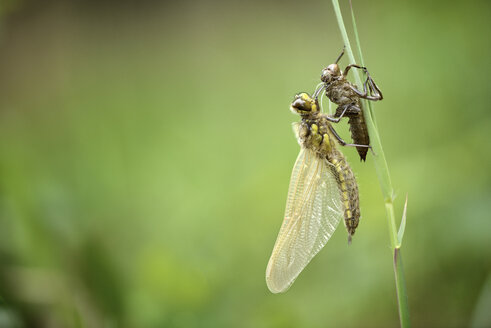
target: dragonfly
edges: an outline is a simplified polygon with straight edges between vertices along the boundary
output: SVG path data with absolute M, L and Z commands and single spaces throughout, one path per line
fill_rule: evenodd
M 300 152 L 294 165 L 290 182 L 284 219 L 275 243 L 266 271 L 266 280 L 269 290 L 274 293 L 286 292 L 301 272 L 312 259 L 326 244 L 343 218 L 348 234 L 349 243 L 359 223 L 360 217 L 358 188 L 354 174 L 344 156 L 336 147 L 334 139 L 346 146 L 367 146 L 346 143 L 337 135 L 330 122 L 339 122 L 341 118 L 333 118 L 320 112 L 318 100 L 306 93 L 300 93 L 295 96 L 290 108 L 293 112 L 300 115 L 301 121 L 293 125 L 300 148 Z
M 345 116 L 349 118 L 348 124 L 350 125 L 351 136 L 354 143 L 367 146 L 370 142 L 367 126 L 364 117 L 360 99 L 365 99 L 373 101 L 382 100 L 383 96 L 381 91 L 374 81 L 366 68 L 355 64 L 350 64 L 341 72 L 338 62 L 344 54 L 344 48 L 335 62 L 322 70 L 321 75 L 322 85 L 314 93 L 315 99 L 323 90 L 330 101 L 338 105 L 334 117 L 339 118 Z M 366 79 L 363 85 L 363 92 L 357 89 L 357 87 L 347 80 L 347 75 L 352 68 L 362 69 L 366 75 Z M 368 147 L 357 147 L 357 151 L 362 161 L 365 161 L 368 150 Z

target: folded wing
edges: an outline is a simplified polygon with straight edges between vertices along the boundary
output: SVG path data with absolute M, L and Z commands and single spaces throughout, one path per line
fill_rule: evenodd
M 332 165 L 325 159 L 321 159 L 311 150 L 302 148 L 294 166 L 289 187 L 285 216 L 266 270 L 266 282 L 271 292 L 278 293 L 286 291 L 313 257 L 323 248 L 332 235 L 343 216 L 343 211 L 338 184 L 332 169 Z

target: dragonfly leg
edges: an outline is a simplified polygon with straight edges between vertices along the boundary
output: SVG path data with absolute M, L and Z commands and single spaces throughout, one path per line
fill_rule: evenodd
M 351 64 L 347 66 L 346 66 L 345 70 L 344 70 L 342 75 L 345 77 L 346 77 L 350 69 L 354 67 L 355 68 L 361 69 L 365 72 L 367 72 L 367 71 L 366 67 L 360 66 L 356 64 Z
M 340 121 L 345 114 L 346 113 L 350 114 L 353 112 L 349 110 L 350 108 L 350 103 L 349 105 L 339 106 L 338 107 L 336 110 L 335 118 L 325 115 L 325 117 L 328 121 L 336 123 L 340 122 Z M 342 108 L 343 110 L 340 115 L 337 115 L 337 114 Z
M 382 100 L 383 98 L 382 92 L 380 90 L 367 71 L 367 80 L 369 77 L 369 85 L 371 92 L 372 96 L 375 92 L 376 96 L 373 96 L 379 98 L 373 100 Z
M 345 52 L 345 46 L 343 46 L 343 49 L 341 53 L 338 57 L 335 62 L 335 64 L 337 64 L 344 54 Z
M 350 69 L 354 67 L 363 70 L 366 74 L 367 77 L 364 83 L 364 92 L 359 91 L 359 90 L 352 86 L 349 87 L 360 97 L 369 100 L 375 101 L 384 99 L 382 93 L 370 75 L 366 68 L 355 64 L 351 64 L 346 67 L 343 73 L 343 76 L 346 77 Z M 366 87 L 368 83 L 368 88 Z
M 348 116 L 353 115 L 359 115 L 357 114 L 361 113 L 361 109 L 357 106 L 354 104 L 352 103 L 350 104 L 339 106 L 338 107 L 336 110 L 334 117 L 343 117 L 344 115 Z
M 380 91 L 376 85 L 370 77 L 367 77 L 367 79 L 364 83 L 364 92 L 359 91 L 356 87 L 350 85 L 351 90 L 353 91 L 361 98 L 374 101 L 380 100 L 384 99 Z M 367 83 L 368 85 L 369 92 L 367 89 Z
M 329 126 L 330 131 L 332 132 L 334 136 L 342 146 L 355 147 L 363 147 L 372 149 L 373 148 L 369 145 L 352 144 L 348 143 L 347 143 L 340 137 L 332 126 Z

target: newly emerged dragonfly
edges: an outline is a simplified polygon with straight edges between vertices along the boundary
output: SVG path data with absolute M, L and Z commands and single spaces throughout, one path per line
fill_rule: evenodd
M 338 139 L 343 145 L 356 146 L 362 145 L 347 144 L 340 140 L 329 122 L 339 122 L 340 118 L 336 119 L 320 113 L 318 101 L 306 93 L 296 95 L 290 109 L 301 116 L 301 122 L 295 124 L 294 129 L 301 149 L 293 169 L 288 194 L 285 214 L 266 272 L 267 285 L 271 292 L 278 293 L 286 291 L 309 262 L 325 245 L 334 232 L 340 220 L 343 219 L 348 232 L 348 242 L 358 226 L 360 215 L 358 189 L 355 177 L 343 154 L 336 147 L 333 139 Z
M 327 97 L 334 103 L 338 105 L 334 117 L 340 118 L 344 116 L 349 117 L 349 122 L 352 139 L 355 144 L 368 146 L 370 142 L 368 131 L 361 106 L 360 99 L 365 99 L 373 101 L 382 100 L 383 96 L 380 90 L 371 77 L 367 69 L 355 64 L 348 65 L 342 73 L 338 64 L 344 53 L 344 48 L 343 51 L 336 60 L 334 64 L 331 64 L 321 72 L 321 80 L 323 84 L 314 94 L 315 99 L 324 90 Z M 362 93 L 356 86 L 349 82 L 346 77 L 351 68 L 357 68 L 363 70 L 366 74 L 366 79 L 363 85 L 364 89 Z M 356 147 L 361 160 L 365 161 L 368 147 Z

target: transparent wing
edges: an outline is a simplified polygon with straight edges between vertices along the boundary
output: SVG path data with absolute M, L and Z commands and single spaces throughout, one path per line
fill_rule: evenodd
M 294 166 L 290 183 L 284 220 L 279 233 L 270 259 L 266 271 L 266 282 L 271 292 L 278 293 L 286 291 L 309 262 L 325 245 L 332 235 L 344 214 L 340 195 L 336 179 L 331 170 L 332 165 L 328 161 L 318 158 L 313 151 L 302 148 Z

